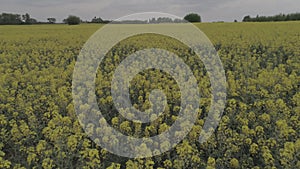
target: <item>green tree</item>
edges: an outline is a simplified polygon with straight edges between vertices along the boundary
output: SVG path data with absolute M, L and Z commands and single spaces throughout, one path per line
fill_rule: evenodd
M 0 25 L 14 25 L 21 24 L 23 22 L 20 15 L 18 14 L 2 13 L 0 16 Z
M 189 13 L 191 14 L 187 14 L 184 18 L 186 21 L 191 22 L 201 22 L 201 18 L 200 15 L 199 15 L 195 13 Z
M 27 12 L 25 15 L 22 15 L 22 18 L 25 23 L 29 23 L 30 21 L 30 16 Z
M 47 18 L 47 19 L 50 24 L 54 24 L 56 22 L 56 18 Z
M 64 19 L 63 22 L 69 25 L 77 25 L 81 23 L 81 21 L 80 17 L 74 16 L 75 15 L 72 15 L 68 16 L 68 18 Z
M 27 13 L 24 15 L 22 15 L 23 23 L 26 24 L 33 24 L 37 23 L 37 20 L 30 17 L 31 16 Z
M 91 23 L 103 23 L 105 21 L 101 20 L 103 19 L 99 17 L 98 19 L 96 16 L 91 20 Z

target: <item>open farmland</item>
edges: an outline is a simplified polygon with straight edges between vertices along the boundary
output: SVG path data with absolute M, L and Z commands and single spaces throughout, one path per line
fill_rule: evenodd
M 119 115 L 113 104 L 110 91 L 112 73 L 123 59 L 130 54 L 145 48 L 157 47 L 168 50 L 180 55 L 183 59 L 189 65 L 199 84 L 201 99 L 198 118 L 193 128 L 181 143 L 170 151 L 150 158 L 132 159 L 116 156 L 101 148 L 89 138 L 82 128 L 74 110 L 72 94 L 72 76 L 77 57 L 83 46 L 90 36 L 102 26 L 98 24 L 84 24 L 76 26 L 60 25 L 46 25 L 0 26 L 0 168 L 133 168 L 164 168 L 168 169 L 195 168 L 300 168 L 300 55 L 300 22 L 272 23 L 202 23 L 196 24 L 209 38 L 215 47 L 223 64 L 226 73 L 227 83 L 227 98 L 226 107 L 218 127 L 208 141 L 202 144 L 198 143 L 198 138 L 209 110 L 211 95 L 209 78 L 201 61 L 193 58 L 193 53 L 172 39 L 151 34 L 135 36 L 125 40 L 116 45 L 106 56 L 104 64 L 99 66 L 96 82 L 96 93 L 99 108 L 105 112 L 105 118 L 109 124 L 122 133 L 136 137 L 147 137 L 159 134 L 169 128 L 174 122 L 180 108 L 180 92 L 175 80 L 167 73 L 157 70 L 145 70 L 131 80 L 130 98 L 135 108 L 143 111 L 149 108 L 149 93 L 154 89 L 161 89 L 166 92 L 166 96 L 168 103 L 163 115 L 158 120 L 145 124 L 132 122 Z M 92 132 L 101 132 L 101 128 L 90 126 Z M 109 143 L 114 138 L 102 138 Z M 143 149 L 147 149 L 147 145 L 136 150 Z

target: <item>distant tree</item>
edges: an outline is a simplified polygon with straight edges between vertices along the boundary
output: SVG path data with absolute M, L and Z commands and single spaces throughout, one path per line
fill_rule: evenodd
M 37 22 L 37 20 L 33 18 L 32 19 L 28 13 L 24 14 L 26 15 L 22 15 L 22 17 L 23 23 L 21 24 L 36 24 Z
M 170 18 L 166 17 L 159 17 L 157 20 L 158 23 L 171 23 L 174 21 Z
M 71 15 L 69 16 L 67 17 L 69 18 L 64 19 L 63 22 L 70 25 L 76 25 L 80 24 L 81 20 L 80 18 L 76 16 Z
M 173 22 L 176 23 L 182 23 L 187 22 L 185 20 L 176 18 L 176 20 L 175 18 Z
M 30 16 L 27 12 L 25 15 L 22 15 L 22 18 L 24 22 L 28 24 L 30 21 Z
M 50 24 L 54 24 L 56 21 L 56 19 L 54 18 L 47 18 L 47 19 Z
M 101 20 L 103 19 L 99 17 L 98 19 L 96 16 L 92 19 L 91 23 L 103 23 L 105 21 Z
M 23 21 L 22 20 L 21 16 L 18 14 L 3 13 L 1 14 L 0 15 L 0 25 L 13 25 L 22 24 Z
M 239 22 L 236 20 L 234 20 L 234 22 Z
M 149 23 L 156 23 L 156 18 L 151 18 L 153 19 L 149 19 Z
M 26 24 L 35 24 L 39 22 L 37 20 L 33 18 L 29 18 L 29 19 Z
M 249 15 L 247 17 L 246 15 L 243 19 L 243 22 L 249 22 L 251 18 Z
M 189 13 L 191 14 L 187 14 L 184 18 L 186 20 L 190 22 L 201 22 L 201 18 L 200 15 L 199 15 L 195 13 Z
M 275 22 L 280 21 L 291 21 L 300 20 L 300 13 L 294 13 L 290 14 L 284 15 L 286 14 L 280 14 L 272 16 L 261 16 L 257 15 L 256 17 L 251 18 L 249 15 L 244 17 L 243 22 L 268 22 L 277 21 Z
M 27 12 L 25 15 L 13 14 L 7 13 L 4 13 L 0 14 L 0 25 L 11 25 L 28 24 L 36 24 L 37 22 L 37 20 L 30 17 L 30 16 Z

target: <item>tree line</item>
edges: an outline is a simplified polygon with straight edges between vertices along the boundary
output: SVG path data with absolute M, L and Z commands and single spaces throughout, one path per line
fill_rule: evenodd
M 274 21 L 272 22 L 279 21 L 299 21 L 300 19 L 300 13 L 294 13 L 290 14 L 280 14 L 272 16 L 261 16 L 257 15 L 257 16 L 252 18 L 252 17 L 248 15 L 243 18 L 243 22 L 270 22 Z
M 42 22 L 37 20 L 33 18 L 27 13 L 23 15 L 19 14 L 7 13 L 4 13 L 0 14 L 0 25 L 11 25 L 34 24 L 54 24 L 57 22 L 56 18 L 51 17 L 47 18 L 47 22 Z M 146 24 L 151 23 L 149 24 L 158 23 L 182 23 L 187 21 L 190 22 L 201 22 L 202 20 L 200 15 L 195 13 L 190 13 L 185 16 L 183 20 L 179 19 L 174 19 L 166 17 L 153 18 L 146 20 L 134 20 L 120 21 L 118 22 L 114 21 L 113 23 L 137 24 Z M 252 17 L 249 15 L 245 16 L 242 21 L 245 22 L 269 22 L 274 21 L 272 22 L 281 21 L 299 21 L 300 19 L 300 13 L 293 13 L 289 14 L 280 14 L 272 16 L 261 16 L 257 15 L 256 17 Z M 100 17 L 95 17 L 89 21 L 83 21 L 80 17 L 72 15 L 69 15 L 65 20 L 64 18 L 63 23 L 71 25 L 76 25 L 82 23 L 95 23 L 106 24 L 111 22 L 113 21 L 107 20 L 105 20 Z M 237 20 L 233 21 L 237 23 Z
M 36 19 L 29 17 L 31 16 L 27 13 L 23 15 L 17 14 L 3 13 L 1 14 L 0 15 L 0 25 L 11 25 L 28 24 L 34 24 L 38 23 Z
M 55 24 L 57 20 L 55 20 L 57 19 L 52 17 L 48 18 L 47 19 L 48 22 L 39 22 L 35 19 L 30 17 L 31 16 L 27 13 L 24 15 L 8 13 L 3 13 L 1 14 L 0 15 L 0 25 L 11 25 L 32 24 Z M 174 19 L 166 17 L 153 18 L 146 20 L 133 20 L 121 21 L 117 22 L 115 21 L 112 23 L 118 23 L 133 24 L 131 23 L 138 24 L 143 24 L 152 23 L 150 24 L 157 23 L 182 23 L 187 21 L 190 22 L 201 22 L 201 18 L 199 14 L 194 13 L 190 13 L 185 16 L 184 19 Z M 80 17 L 72 15 L 69 15 L 65 20 L 64 18 L 63 23 L 71 25 L 76 25 L 82 23 L 97 23 L 106 24 L 111 22 L 113 22 L 109 20 L 105 20 L 100 17 L 95 17 L 89 21 L 82 21 Z

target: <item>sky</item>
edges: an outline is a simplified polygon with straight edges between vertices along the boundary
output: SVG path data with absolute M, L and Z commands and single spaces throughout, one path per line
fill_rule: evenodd
M 258 15 L 266 15 L 264 16 L 275 15 L 281 13 L 291 13 L 300 12 L 300 0 L 0 0 L 0 13 L 15 13 L 22 14 L 29 13 L 31 17 L 41 21 L 45 21 L 50 17 L 56 18 L 58 22 L 60 22 L 69 15 L 75 15 L 81 17 L 82 20 L 90 20 L 95 16 L 100 17 L 103 19 L 113 20 L 128 15 L 135 13 L 148 12 L 158 12 L 167 13 L 181 17 L 183 17 L 189 13 L 198 13 L 204 22 L 222 21 L 231 22 L 235 20 L 241 21 L 245 15 L 255 16 Z

